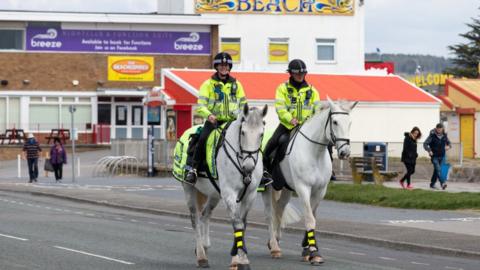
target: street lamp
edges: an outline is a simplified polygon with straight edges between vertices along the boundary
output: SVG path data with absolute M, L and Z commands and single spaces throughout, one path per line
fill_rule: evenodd
M 72 165 L 72 182 L 75 182 L 75 139 L 77 135 L 74 123 L 74 114 L 76 110 L 76 109 L 75 105 L 70 105 L 69 107 L 69 111 L 71 114 L 71 128 L 72 132 L 71 136 L 72 144 L 72 161 L 71 159 Z

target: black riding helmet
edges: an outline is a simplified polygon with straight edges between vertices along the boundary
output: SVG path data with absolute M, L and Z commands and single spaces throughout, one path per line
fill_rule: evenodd
M 288 66 L 287 72 L 291 73 L 289 74 L 296 73 L 307 73 L 306 63 L 299 59 L 295 59 L 291 61 L 290 62 Z
M 229 65 L 230 69 L 231 70 L 233 66 L 233 62 L 232 58 L 229 53 L 223 52 L 219 52 L 215 57 L 213 61 L 213 65 L 214 69 L 217 69 L 217 65 L 219 64 L 226 63 Z

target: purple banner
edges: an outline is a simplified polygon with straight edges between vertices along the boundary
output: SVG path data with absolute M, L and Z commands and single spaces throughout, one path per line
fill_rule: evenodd
M 211 49 L 210 43 L 211 39 L 210 33 L 206 32 L 141 31 L 88 30 L 77 30 L 43 27 L 28 27 L 26 33 L 26 47 L 27 51 L 52 51 L 75 52 L 94 52 L 117 53 L 141 53 L 164 54 L 211 54 Z

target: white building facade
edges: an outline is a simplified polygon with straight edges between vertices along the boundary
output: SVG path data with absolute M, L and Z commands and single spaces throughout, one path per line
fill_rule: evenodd
M 223 0 L 217 1 L 195 0 L 158 0 L 158 13 L 167 13 L 201 14 L 202 17 L 213 18 L 222 17 L 225 22 L 219 26 L 220 50 L 228 51 L 232 54 L 236 63 L 235 69 L 250 70 L 285 71 L 288 61 L 298 58 L 306 62 L 309 72 L 335 74 L 356 73 L 364 71 L 364 9 L 363 0 L 339 0 L 335 1 L 321 0 Z

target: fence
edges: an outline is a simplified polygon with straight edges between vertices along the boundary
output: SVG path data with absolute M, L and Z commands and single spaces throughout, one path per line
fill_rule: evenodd
M 111 154 L 114 156 L 132 156 L 137 158 L 138 162 L 144 166 L 146 166 L 147 162 L 147 140 L 137 139 L 112 139 L 111 142 Z M 173 157 L 174 149 L 176 141 L 154 140 L 154 166 L 161 170 L 172 170 Z

